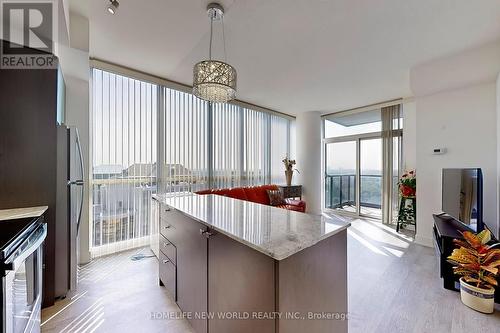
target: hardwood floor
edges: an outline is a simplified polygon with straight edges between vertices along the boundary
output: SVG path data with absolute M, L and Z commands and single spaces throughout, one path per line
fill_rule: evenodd
M 444 289 L 438 274 L 438 262 L 433 249 L 414 244 L 411 237 L 399 235 L 391 228 L 377 222 L 354 220 L 348 232 L 349 332 L 367 333 L 371 332 L 392 333 L 401 332 L 428 333 L 441 332 L 498 332 L 500 325 L 500 307 L 496 307 L 497 311 L 491 315 L 482 314 L 470 309 L 460 302 L 460 293 Z
M 137 332 L 152 333 L 156 332 L 191 333 L 191 329 L 187 321 L 172 319 L 152 319 L 152 313 L 167 313 L 180 311 L 176 304 L 168 297 L 165 288 L 158 286 L 158 263 L 156 258 L 150 257 L 135 261 L 131 260 L 132 256 L 139 253 L 147 255 L 153 255 L 148 248 L 128 251 L 97 259 L 79 270 L 79 291 L 70 298 L 59 301 L 52 307 L 42 310 L 42 332 L 65 332 L 69 333 L 112 332 Z
M 496 332 L 500 326 L 500 306 L 493 315 L 484 315 L 469 309 L 461 303 L 459 293 L 442 289 L 442 282 L 437 273 L 437 260 L 432 249 L 413 244 L 410 232 L 406 235 L 397 234 L 393 229 L 372 221 L 352 220 L 348 233 L 349 332 L 361 333 L 378 332 L 413 332 L 417 333 L 454 332 Z M 192 332 L 188 323 L 181 319 L 152 319 L 151 313 L 178 312 L 179 308 L 168 297 L 164 288 L 158 286 L 158 266 L 156 258 L 146 258 L 136 261 L 130 260 L 133 255 L 139 253 L 150 254 L 149 249 L 138 249 L 95 260 L 80 270 L 80 282 L 78 292 L 70 298 L 57 302 L 55 306 L 42 310 L 42 332 L 76 332 L 80 333 L 101 332 L 158 332 L 181 333 Z

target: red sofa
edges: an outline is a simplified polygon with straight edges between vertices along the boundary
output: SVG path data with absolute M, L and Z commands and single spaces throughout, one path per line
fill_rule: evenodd
M 276 190 L 279 188 L 275 185 L 263 185 L 261 186 L 247 187 L 220 189 L 206 190 L 195 192 L 197 194 L 213 194 L 220 195 L 242 200 L 249 201 L 266 205 L 270 205 L 270 201 L 266 190 Z M 302 212 L 305 212 L 306 208 L 306 203 L 301 200 L 285 199 L 285 204 L 275 206 L 280 208 Z

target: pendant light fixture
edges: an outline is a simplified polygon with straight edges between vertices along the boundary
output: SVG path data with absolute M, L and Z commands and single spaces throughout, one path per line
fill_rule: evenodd
M 219 103 L 225 103 L 235 98 L 236 91 L 237 75 L 236 70 L 230 65 L 226 63 L 225 37 L 224 32 L 224 24 L 223 20 L 224 10 L 220 4 L 216 3 L 210 3 L 207 7 L 207 12 L 210 19 L 210 32 L 209 59 L 200 62 L 194 65 L 193 72 L 193 92 L 195 96 L 207 101 Z M 224 61 L 212 60 L 213 21 L 221 21 L 222 25 L 222 34 L 224 46 Z

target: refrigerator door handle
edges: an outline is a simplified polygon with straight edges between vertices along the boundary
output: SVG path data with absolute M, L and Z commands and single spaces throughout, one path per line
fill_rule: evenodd
M 80 205 L 78 217 L 77 224 L 77 228 L 76 232 L 78 236 L 79 233 L 80 226 L 81 222 L 81 219 L 83 207 L 83 201 L 84 189 L 82 185 L 81 188 L 81 192 Z M 83 186 L 83 181 L 82 184 Z
M 77 180 L 73 181 L 68 181 L 68 185 L 73 185 L 82 186 L 84 185 L 84 181 L 82 180 Z
M 84 182 L 83 180 L 85 172 L 83 157 L 81 146 L 78 129 L 76 127 L 75 131 L 76 137 L 76 141 L 78 153 L 80 163 L 81 171 L 81 179 L 75 181 L 75 185 L 80 185 L 81 187 L 80 206 L 77 223 L 77 236 L 79 233 L 83 206 L 84 186 L 83 188 Z

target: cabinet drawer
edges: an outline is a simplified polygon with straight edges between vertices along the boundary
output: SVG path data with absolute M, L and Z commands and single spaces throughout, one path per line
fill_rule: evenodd
M 159 210 L 159 214 L 161 218 L 168 217 L 168 216 L 172 210 L 171 209 L 171 208 L 164 204 L 161 204 Z
M 161 213 L 160 218 L 160 234 L 168 239 L 169 239 L 173 240 L 175 236 L 174 235 L 176 231 L 175 229 L 176 229 L 172 223 L 170 216 Z
M 176 291 L 176 267 L 171 261 L 164 253 L 160 251 L 159 256 L 159 278 L 160 280 L 166 288 L 169 293 L 175 301 L 177 300 Z
M 162 235 L 160 237 L 160 242 L 159 247 L 160 245 L 160 251 L 168 257 L 175 266 L 176 264 L 176 257 L 177 259 L 176 252 L 176 247 L 166 238 Z
M 181 234 L 185 228 L 186 221 L 189 221 L 187 217 L 186 217 L 181 213 L 172 209 L 173 210 L 167 211 L 163 210 L 160 216 L 160 234 L 169 240 L 177 246 L 182 236 Z

